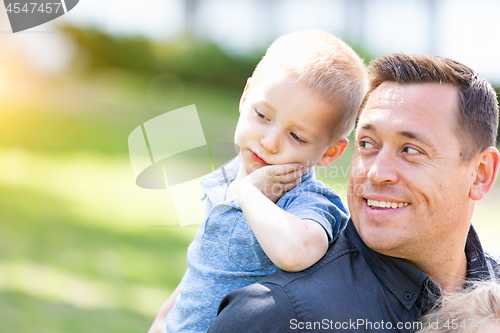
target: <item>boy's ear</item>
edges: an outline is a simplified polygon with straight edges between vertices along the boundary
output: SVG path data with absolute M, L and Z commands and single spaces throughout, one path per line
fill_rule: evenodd
M 326 166 L 328 165 L 339 157 L 345 150 L 348 145 L 349 142 L 347 138 L 344 138 L 339 141 L 334 145 L 330 146 L 325 153 L 320 159 L 317 164 L 319 166 Z
M 469 193 L 469 197 L 474 200 L 478 200 L 482 198 L 491 189 L 494 184 L 498 171 L 500 163 L 500 155 L 498 151 L 495 147 L 488 147 L 482 151 L 479 155 L 476 160 L 476 164 L 474 177 L 475 177 L 473 182 Z
M 245 86 L 244 90 L 240 99 L 240 101 L 239 105 L 240 111 L 239 111 L 241 114 L 241 109 L 242 105 L 246 100 L 249 89 L 252 79 L 252 77 L 251 77 L 247 79 L 247 82 Z

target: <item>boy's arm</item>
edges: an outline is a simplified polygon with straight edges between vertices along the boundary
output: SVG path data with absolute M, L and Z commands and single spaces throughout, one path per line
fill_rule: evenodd
M 164 333 L 166 324 L 166 317 L 175 304 L 175 301 L 179 292 L 179 286 L 178 286 L 160 309 L 151 327 L 147 333 Z
M 298 271 L 303 270 L 315 263 L 326 253 L 328 246 L 328 237 L 326 232 L 320 224 L 315 221 L 300 218 L 279 208 L 275 203 L 282 195 L 300 183 L 300 177 L 305 173 L 306 169 L 300 169 L 300 165 L 273 165 L 255 171 L 243 179 L 239 186 L 238 193 L 238 201 L 247 221 L 267 256 L 280 268 L 287 271 Z

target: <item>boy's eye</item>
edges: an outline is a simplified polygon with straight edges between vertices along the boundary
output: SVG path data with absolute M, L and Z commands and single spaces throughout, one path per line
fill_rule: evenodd
M 295 140 L 301 144 L 305 143 L 306 141 L 301 138 L 296 134 L 292 132 L 290 134 L 293 138 Z
M 267 119 L 267 116 L 263 113 L 256 109 L 254 110 L 256 115 L 260 118 L 265 119 Z

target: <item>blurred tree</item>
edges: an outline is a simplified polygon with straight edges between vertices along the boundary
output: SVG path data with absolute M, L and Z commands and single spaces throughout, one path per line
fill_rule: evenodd
M 158 70 L 155 58 L 149 41 L 143 37 L 133 36 L 119 37 L 110 35 L 103 32 L 96 28 L 82 28 L 68 25 L 60 28 L 63 33 L 71 39 L 79 51 L 75 59 L 78 64 L 77 68 L 82 68 L 86 72 L 92 74 L 103 68 L 119 68 L 142 73 L 152 73 Z
M 190 35 L 184 35 L 172 43 L 164 43 L 156 42 L 140 36 L 114 36 L 94 28 L 84 28 L 72 26 L 64 26 L 59 29 L 73 41 L 78 50 L 74 59 L 75 67 L 81 69 L 84 74 L 93 75 L 106 68 L 113 68 L 123 70 L 142 75 L 155 75 L 167 72 L 179 76 L 183 81 L 222 86 L 241 90 L 263 53 L 259 52 L 245 56 L 230 56 L 214 43 L 197 39 Z

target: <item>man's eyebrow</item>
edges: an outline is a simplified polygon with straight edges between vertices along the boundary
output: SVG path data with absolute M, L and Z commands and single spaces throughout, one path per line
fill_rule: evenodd
M 398 134 L 401 136 L 407 137 L 421 142 L 427 145 L 430 145 L 430 142 L 424 137 L 420 135 L 413 132 L 407 131 L 400 131 Z
M 398 132 L 398 135 L 419 141 L 429 146 L 430 146 L 430 141 L 421 135 L 418 134 L 410 131 L 402 131 Z M 363 129 L 372 131 L 376 132 L 376 130 L 374 126 L 370 124 L 366 124 L 362 126 Z

